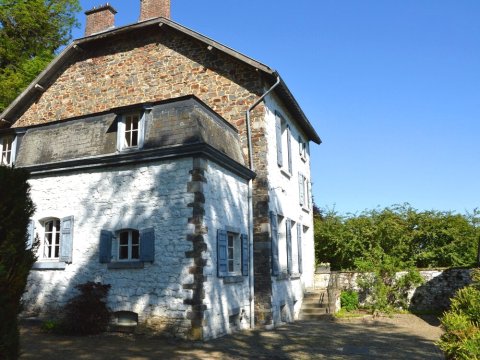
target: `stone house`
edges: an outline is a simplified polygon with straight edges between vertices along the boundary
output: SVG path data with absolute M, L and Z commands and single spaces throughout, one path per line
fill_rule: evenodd
M 279 74 L 267 66 L 172 21 L 169 0 L 141 0 L 140 22 L 128 26 L 114 27 L 115 10 L 108 4 L 87 11 L 86 36 L 73 41 L 0 116 L 1 163 L 27 169 L 31 174 L 31 196 L 37 208 L 30 227 L 31 243 L 38 239 L 38 260 L 31 271 L 24 300 L 26 313 L 53 317 L 75 292 L 74 286 L 90 280 L 112 285 L 108 301 L 118 324 L 132 324 L 150 331 L 169 331 L 180 337 L 208 339 L 242 328 L 271 327 L 297 318 L 305 289 L 313 285 L 314 257 L 309 142 L 320 143 L 320 139 Z

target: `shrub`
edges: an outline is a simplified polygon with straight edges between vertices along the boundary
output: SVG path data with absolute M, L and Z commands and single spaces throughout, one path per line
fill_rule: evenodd
M 346 291 L 342 291 L 341 294 L 340 298 L 341 302 L 341 308 L 346 310 L 347 311 L 352 311 L 358 309 L 359 301 L 358 293 L 354 291 L 350 290 Z
M 358 280 L 358 284 L 365 296 L 365 305 L 374 311 L 391 312 L 398 309 L 408 309 L 408 294 L 410 290 L 418 286 L 424 282 L 418 270 L 413 268 L 408 270 L 405 275 L 397 278 L 398 268 L 389 263 L 380 263 L 370 267 L 370 271 L 359 276 Z
M 441 321 L 445 331 L 438 344 L 450 359 L 480 359 L 480 269 L 473 270 L 473 284 L 457 291 L 456 295 L 452 298 L 450 310 L 444 313 Z
M 0 358 L 5 359 L 17 359 L 19 354 L 19 337 L 17 321 L 17 316 L 21 310 L 20 300 L 25 288 L 29 272 L 35 260 L 34 250 L 27 248 L 29 219 L 35 210 L 29 194 L 30 188 L 27 182 L 29 174 L 23 170 L 9 168 L 4 166 L 0 166 Z
M 108 295 L 111 285 L 92 282 L 88 282 L 75 286 L 81 293 L 69 301 L 65 307 L 64 316 L 62 327 L 67 333 L 77 335 L 97 334 L 106 330 L 110 319 L 110 311 L 107 306 L 105 301 Z

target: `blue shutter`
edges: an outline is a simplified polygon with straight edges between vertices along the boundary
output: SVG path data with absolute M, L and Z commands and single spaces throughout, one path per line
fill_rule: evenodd
M 271 234 L 272 242 L 271 240 L 272 260 L 272 275 L 278 275 L 279 273 L 279 268 L 278 235 L 278 228 L 277 215 L 273 212 L 271 210 L 270 214 Z
M 223 277 L 228 276 L 228 269 L 227 246 L 227 231 L 218 229 L 217 234 L 217 271 L 219 277 Z
M 244 276 L 248 276 L 249 274 L 249 240 L 248 235 L 244 234 L 241 234 L 242 254 L 242 275 Z
M 291 127 L 287 126 L 287 146 L 288 164 L 288 170 L 291 175 L 292 172 L 292 161 L 291 142 L 291 133 L 290 128 Z
M 29 221 L 27 232 L 28 230 L 27 236 L 28 236 L 26 244 L 26 248 L 27 250 L 32 249 L 34 243 L 35 235 L 35 222 L 32 220 Z
M 287 253 L 287 270 L 290 275 L 292 272 L 292 244 L 291 225 L 291 220 L 287 218 L 286 223 L 286 233 Z
M 147 262 L 154 262 L 155 256 L 155 235 L 154 228 L 149 228 L 140 230 L 140 260 Z
M 302 225 L 298 223 L 297 226 L 297 234 L 298 254 L 298 269 L 299 273 L 302 273 L 303 271 L 302 256 Z
M 302 156 L 303 154 L 303 142 L 300 135 L 298 137 L 299 151 L 299 155 Z
M 61 234 L 60 245 L 60 251 L 59 260 L 66 263 L 72 263 L 73 241 L 73 235 L 74 217 L 70 216 L 62 219 L 61 220 L 60 230 Z
M 100 255 L 99 259 L 100 263 L 109 263 L 111 262 L 112 252 L 112 243 L 113 233 L 109 231 L 105 230 L 101 230 L 100 237 L 100 247 L 99 251 Z
M 302 207 L 305 203 L 304 182 L 303 176 L 300 172 L 298 175 L 299 193 L 299 203 Z
M 277 155 L 277 160 L 278 166 L 282 167 L 283 165 L 282 143 L 282 128 L 281 119 L 280 117 L 276 112 L 275 117 L 276 135 Z

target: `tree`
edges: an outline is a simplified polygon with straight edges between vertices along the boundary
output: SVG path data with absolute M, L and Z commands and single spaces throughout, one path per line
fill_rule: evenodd
M 20 300 L 25 288 L 28 275 L 32 265 L 35 261 L 35 256 L 32 248 L 28 249 L 28 230 L 29 220 L 35 209 L 29 194 L 30 188 L 27 182 L 28 176 L 27 171 L 0 166 L 0 354 L 2 359 L 18 359 L 19 347 L 19 339 L 17 321 L 17 316 L 21 309 Z
M 78 24 L 74 14 L 81 9 L 78 0 L 0 0 L 0 113 L 4 110 L 48 64 L 54 57 L 57 50 L 68 43 L 71 38 L 71 29 Z
M 365 211 L 358 215 L 343 216 L 333 211 L 326 211 L 322 217 L 314 217 L 316 260 L 322 262 L 330 262 L 333 269 L 355 269 L 364 268 L 374 264 L 390 264 L 393 268 L 407 269 L 413 266 L 427 268 L 436 267 L 469 266 L 475 264 L 478 246 L 477 211 L 472 215 L 462 215 L 449 212 L 431 211 L 418 212 L 407 204 L 391 206 L 381 210 L 373 210 Z

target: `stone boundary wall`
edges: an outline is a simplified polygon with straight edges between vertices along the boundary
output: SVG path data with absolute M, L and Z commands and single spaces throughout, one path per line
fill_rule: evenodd
M 409 309 L 416 311 L 442 311 L 447 309 L 450 304 L 450 298 L 454 296 L 455 292 L 459 289 L 471 283 L 471 269 L 432 269 L 428 270 L 420 270 L 421 276 L 425 279 L 425 283 L 416 288 L 411 289 L 408 296 L 410 305 Z M 360 291 L 357 282 L 358 276 L 362 273 L 356 272 L 319 272 L 315 274 L 315 288 L 327 288 L 329 291 L 329 301 L 332 313 L 340 309 L 339 296 L 342 290 L 353 290 Z M 401 276 L 407 272 L 398 272 L 397 277 Z

